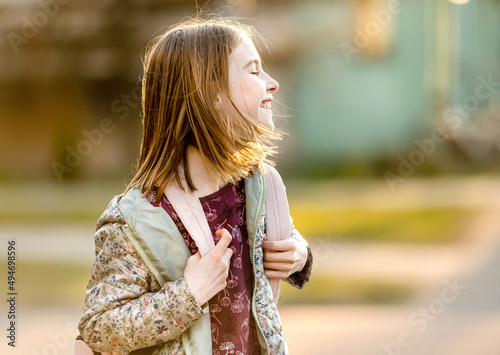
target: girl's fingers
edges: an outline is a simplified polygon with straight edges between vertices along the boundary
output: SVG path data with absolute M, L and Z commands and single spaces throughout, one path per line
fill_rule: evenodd
M 264 262 L 264 268 L 267 269 L 281 271 L 289 271 L 292 269 L 293 265 L 293 264 L 284 263 L 276 262 Z
M 229 248 L 227 248 L 222 257 L 222 260 L 226 261 L 228 264 L 230 261 L 231 257 L 233 253 L 233 250 Z
M 287 251 L 292 250 L 295 248 L 295 244 L 293 240 L 289 238 L 289 239 L 278 241 L 263 241 L 262 247 L 264 250 L 277 251 Z
M 226 251 L 232 239 L 231 235 L 226 229 L 222 229 L 217 231 L 216 230 L 216 235 L 220 237 L 220 239 L 216 245 L 210 252 L 211 253 L 217 253 L 217 255 L 222 256 Z
M 294 253 L 292 252 L 273 252 L 265 251 L 264 254 L 264 261 L 274 262 L 293 263 L 295 262 Z
M 289 273 L 284 271 L 270 270 L 265 270 L 265 276 L 270 279 L 284 279 L 288 278 L 289 274 Z

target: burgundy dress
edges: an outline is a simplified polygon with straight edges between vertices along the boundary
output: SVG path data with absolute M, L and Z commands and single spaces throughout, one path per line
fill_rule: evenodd
M 242 181 L 237 184 L 229 184 L 213 194 L 200 198 L 209 226 L 216 244 L 220 238 L 215 235 L 216 231 L 223 228 L 227 229 L 233 237 L 229 247 L 234 251 L 231 259 L 226 288 L 214 296 L 209 302 L 211 325 L 213 355 L 220 355 L 231 354 L 235 355 L 252 354 L 260 354 L 260 347 L 257 337 L 255 323 L 251 311 L 251 302 L 253 286 L 253 275 L 251 263 L 245 209 L 245 195 L 244 182 Z M 158 203 L 154 201 L 154 194 L 149 201 L 155 206 L 163 208 L 170 216 L 177 226 L 192 254 L 196 253 L 198 249 L 194 241 L 186 230 L 183 224 L 164 194 Z

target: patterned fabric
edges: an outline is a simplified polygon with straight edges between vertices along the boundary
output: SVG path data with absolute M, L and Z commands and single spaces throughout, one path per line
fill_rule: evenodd
M 230 231 L 233 238 L 229 246 L 234 251 L 231 259 L 227 287 L 216 295 L 209 301 L 210 311 L 213 355 L 224 354 L 229 351 L 234 355 L 247 354 L 260 354 L 260 346 L 256 335 L 255 322 L 251 313 L 252 282 L 253 278 L 252 267 L 250 259 L 249 245 L 245 209 L 245 193 L 243 181 L 235 185 L 229 184 L 213 194 L 199 198 L 216 244 L 220 239 L 214 234 L 218 230 L 224 228 Z M 165 195 L 157 203 L 152 195 L 149 199 L 152 205 L 163 208 L 170 216 L 177 226 L 192 254 L 198 251 L 196 244 L 187 231 Z
M 95 237 L 96 258 L 89 283 L 87 287 L 86 307 L 79 325 L 80 332 L 84 339 L 90 341 L 91 348 L 97 351 L 121 350 L 123 355 L 135 349 L 168 342 L 173 353 L 180 354 L 182 347 L 179 336 L 206 312 L 201 309 L 193 295 L 191 294 L 183 277 L 160 286 L 139 258 L 133 246 L 122 231 L 122 226 L 125 222 L 117 207 L 115 198 L 98 222 L 98 230 Z

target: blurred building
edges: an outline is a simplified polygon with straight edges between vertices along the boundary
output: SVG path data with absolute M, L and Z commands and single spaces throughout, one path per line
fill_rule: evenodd
M 275 111 L 279 125 L 291 133 L 283 142 L 283 152 L 279 158 L 280 165 L 291 171 L 336 171 L 340 173 L 396 171 L 402 160 L 410 161 L 414 152 L 415 165 L 447 164 L 451 157 L 481 164 L 497 162 L 500 140 L 500 0 L 472 0 L 461 5 L 445 0 L 324 0 L 295 1 L 275 0 L 223 0 L 198 3 L 205 11 L 238 16 L 258 29 L 272 44 L 270 51 L 261 51 L 268 70 L 282 84 L 276 98 L 284 104 Z M 64 180 L 79 177 L 123 176 L 129 173 L 138 153 L 141 130 L 138 84 L 142 70 L 141 57 L 148 42 L 171 25 L 196 12 L 196 2 L 185 0 L 0 0 L 0 178 L 34 177 Z

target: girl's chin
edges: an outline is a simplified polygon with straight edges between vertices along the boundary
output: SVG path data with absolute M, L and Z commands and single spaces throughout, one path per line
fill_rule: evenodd
M 271 120 L 269 120 L 263 121 L 262 120 L 258 123 L 260 123 L 260 125 L 271 131 L 275 130 L 274 129 L 274 122 Z
M 267 129 L 271 131 L 275 130 L 274 129 L 273 115 L 271 110 L 267 109 L 262 109 L 259 113 L 259 124 L 263 126 Z M 266 112 L 261 112 L 263 111 L 268 111 Z

